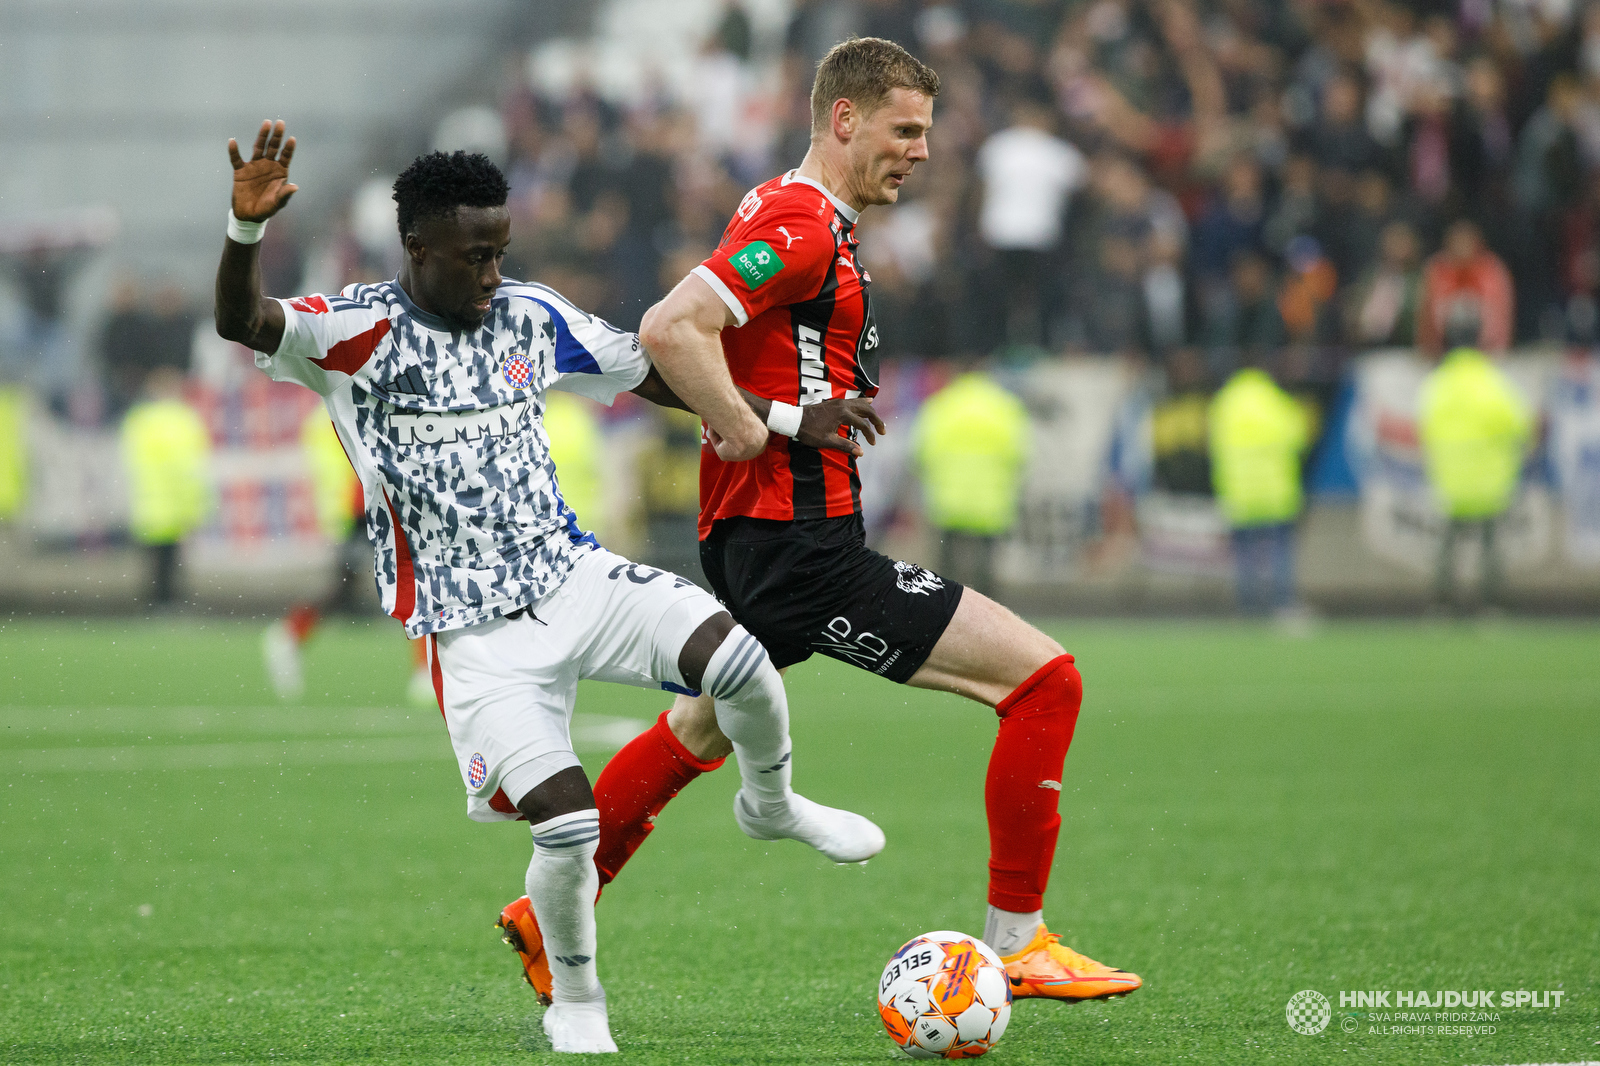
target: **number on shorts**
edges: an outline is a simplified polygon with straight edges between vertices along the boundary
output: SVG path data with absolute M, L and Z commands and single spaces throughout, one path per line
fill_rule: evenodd
M 658 569 L 640 566 L 632 562 L 616 566 L 608 575 L 609 580 L 617 580 L 624 573 L 632 584 L 645 585 L 659 577 L 670 576 L 674 579 L 673 588 L 680 588 L 690 586 L 692 582 L 680 576 Z

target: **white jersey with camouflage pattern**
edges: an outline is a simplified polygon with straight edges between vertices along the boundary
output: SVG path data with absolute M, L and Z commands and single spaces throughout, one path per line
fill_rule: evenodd
M 608 404 L 643 381 L 650 366 L 637 337 L 588 315 L 545 286 L 508 280 L 499 288 L 481 328 L 463 331 L 415 306 L 397 282 L 350 285 L 338 296 L 307 296 L 284 301 L 285 333 L 276 353 L 256 353 L 256 364 L 276 380 L 300 383 L 322 395 L 342 443 L 364 487 L 366 521 L 375 546 L 375 574 L 385 611 L 402 621 L 410 637 L 471 626 L 536 603 L 562 585 L 578 555 L 597 546 L 561 496 L 543 422 L 545 389 L 562 389 Z

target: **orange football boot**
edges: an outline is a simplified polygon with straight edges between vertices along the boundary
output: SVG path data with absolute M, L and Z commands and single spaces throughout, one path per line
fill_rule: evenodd
M 552 1003 L 553 980 L 544 949 L 542 937 L 529 897 L 525 895 L 505 907 L 497 923 L 502 932 L 502 940 L 516 950 L 523 967 L 525 980 L 534 988 L 540 1004 L 548 1005 Z
M 1126 971 L 1105 966 L 1061 944 L 1059 935 L 1053 934 L 1041 923 L 1035 937 L 1019 951 L 1003 958 L 1014 998 L 1049 998 L 1068 1001 L 1078 1001 L 1124 995 L 1141 987 L 1142 978 Z

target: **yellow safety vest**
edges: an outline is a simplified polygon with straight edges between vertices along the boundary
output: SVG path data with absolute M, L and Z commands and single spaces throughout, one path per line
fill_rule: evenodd
M 1299 459 L 1309 442 L 1309 420 L 1304 408 L 1259 369 L 1249 368 L 1236 372 L 1212 400 L 1209 412 L 1210 443 L 1214 489 L 1228 519 L 1235 528 L 1288 522 L 1298 516 L 1303 504 Z
M 208 471 L 210 438 L 200 416 L 186 404 L 176 399 L 140 402 L 130 409 L 123 423 L 121 438 L 123 455 L 130 478 L 131 531 L 136 540 L 146 544 L 177 543 L 201 524 L 210 510 L 211 496 Z
M 1447 354 L 1423 384 L 1419 425 L 1428 477 L 1450 517 L 1462 519 L 1479 519 L 1499 515 L 1509 506 L 1515 490 L 1532 422 L 1527 408 L 1502 371 L 1480 351 L 1460 347 Z
M 302 423 L 300 438 L 303 451 L 310 469 L 314 500 L 319 528 L 330 541 L 341 543 L 351 534 L 361 507 L 359 501 L 359 481 L 327 413 L 319 407 L 312 410 Z
M 563 498 L 586 530 L 596 531 L 604 519 L 601 486 L 602 439 L 599 422 L 584 400 L 560 391 L 550 390 L 545 393 L 544 425 L 550 441 L 551 457 L 556 466 L 558 487 Z
M 917 417 L 912 431 L 914 456 L 921 475 L 928 519 L 936 528 L 992 537 L 1007 532 L 1016 522 L 1024 467 L 1032 441 L 1031 422 L 1023 403 L 981 372 L 963 373 L 926 401 Z
M 11 519 L 20 514 L 26 502 L 27 486 L 27 428 L 29 407 L 27 394 L 16 388 L 0 388 L 0 520 Z

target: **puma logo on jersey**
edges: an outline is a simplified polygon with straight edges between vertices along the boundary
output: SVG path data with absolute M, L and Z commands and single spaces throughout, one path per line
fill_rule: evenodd
M 778 226 L 777 231 L 785 236 L 787 241 L 786 250 L 797 240 L 802 240 L 804 235 L 796 236 L 792 235 L 788 232 L 787 228 L 783 226 Z

